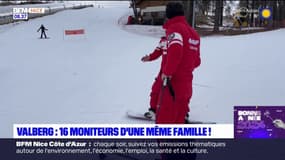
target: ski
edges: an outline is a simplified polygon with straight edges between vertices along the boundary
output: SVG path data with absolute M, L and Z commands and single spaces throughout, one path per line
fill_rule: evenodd
M 154 123 L 155 119 L 150 119 L 144 116 L 144 114 L 132 111 L 131 112 L 130 110 L 126 112 L 128 118 L 141 120 L 148 121 L 153 121 Z M 216 124 L 216 122 L 208 121 L 200 121 L 188 119 L 186 123 L 187 124 Z

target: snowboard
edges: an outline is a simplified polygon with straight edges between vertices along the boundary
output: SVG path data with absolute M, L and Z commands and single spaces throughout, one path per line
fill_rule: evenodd
M 140 113 L 132 111 L 131 112 L 130 110 L 126 112 L 128 118 L 141 120 L 148 121 L 153 121 L 154 123 L 155 119 L 150 119 L 146 117 L 145 117 L 143 113 Z M 199 121 L 188 119 L 186 124 L 216 124 L 216 122 L 206 121 Z

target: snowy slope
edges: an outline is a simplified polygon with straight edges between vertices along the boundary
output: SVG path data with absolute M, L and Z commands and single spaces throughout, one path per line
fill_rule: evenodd
M 12 124 L 17 123 L 143 123 L 136 121 L 131 121 L 125 117 L 125 111 L 131 109 L 143 112 L 147 109 L 150 88 L 160 65 L 160 60 L 152 63 L 140 63 L 140 58 L 154 49 L 158 42 L 159 38 L 126 32 L 118 24 L 118 19 L 130 11 L 127 4 L 116 7 L 92 8 L 64 11 L 53 15 L 32 20 L 14 26 L 8 30 L 0 33 L 0 137 L 12 137 Z M 208 120 L 223 123 L 232 123 L 233 105 L 284 105 L 284 94 L 285 88 L 283 84 L 285 79 L 281 71 L 285 66 L 282 60 L 285 56 L 282 52 L 281 44 L 284 40 L 285 29 L 277 31 L 232 37 L 210 37 L 202 38 L 202 66 L 195 72 L 194 85 L 194 93 L 191 105 L 191 118 L 199 120 Z M 85 37 L 77 38 L 71 38 L 63 37 L 63 29 L 83 28 L 87 31 Z M 44 24 L 49 29 L 47 33 L 52 39 L 42 40 L 37 39 L 39 35 L 36 31 L 40 24 Z M 274 41 L 274 45 L 269 43 Z
M 285 104 L 285 86 L 284 84 L 285 80 L 284 71 L 285 65 L 284 60 L 285 56 L 283 47 L 285 38 L 285 29 L 281 29 L 275 31 L 260 33 L 246 35 L 222 37 L 207 37 L 202 39 L 202 47 L 201 49 L 203 62 L 196 74 L 194 82 L 207 85 L 207 87 L 194 86 L 195 93 L 193 99 L 194 104 L 199 102 L 203 108 L 193 106 L 192 111 L 192 117 L 199 119 L 203 117 L 209 119 L 216 119 L 221 122 L 226 122 L 233 121 L 233 106 L 245 105 L 258 106 L 256 105 L 270 106 L 274 105 L 280 106 Z
M 158 69 L 159 63 L 150 65 L 143 65 L 140 61 L 140 57 L 149 52 L 155 47 L 157 40 L 153 38 L 144 37 L 125 32 L 118 27 L 117 21 L 121 15 L 129 11 L 128 6 L 121 8 L 91 8 L 80 10 L 76 10 L 64 11 L 54 15 L 41 18 L 17 25 L 5 32 L 1 33 L 0 40 L 0 46 L 1 50 L 0 57 L 0 133 L 1 137 L 12 137 L 12 124 L 17 123 L 130 123 L 125 117 L 126 108 L 141 107 L 143 111 L 147 105 L 148 92 L 153 78 Z M 86 28 L 86 37 L 78 39 L 63 38 L 63 30 L 72 28 Z M 47 40 L 38 40 L 39 35 L 36 31 L 40 24 L 44 24 L 49 29 L 47 33 L 51 38 Z

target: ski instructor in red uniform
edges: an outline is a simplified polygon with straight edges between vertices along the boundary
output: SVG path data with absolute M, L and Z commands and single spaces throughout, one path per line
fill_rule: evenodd
M 182 4 L 178 2 L 169 2 L 166 7 L 166 14 L 167 20 L 163 27 L 166 30 L 167 44 L 166 62 L 162 69 L 161 79 L 167 84 L 161 89 L 160 94 L 160 99 L 158 105 L 156 116 L 156 124 L 181 124 L 185 123 L 185 117 L 189 111 L 189 103 L 192 96 L 192 87 L 193 73 L 194 69 L 198 67 L 201 63 L 200 56 L 200 38 L 197 32 L 193 28 L 189 26 L 184 15 L 184 10 Z

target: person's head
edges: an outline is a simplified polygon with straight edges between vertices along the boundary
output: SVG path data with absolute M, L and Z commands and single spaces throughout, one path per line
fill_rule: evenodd
M 184 9 L 182 3 L 176 2 L 169 2 L 166 7 L 166 16 L 169 20 L 170 19 L 177 16 L 184 16 Z

